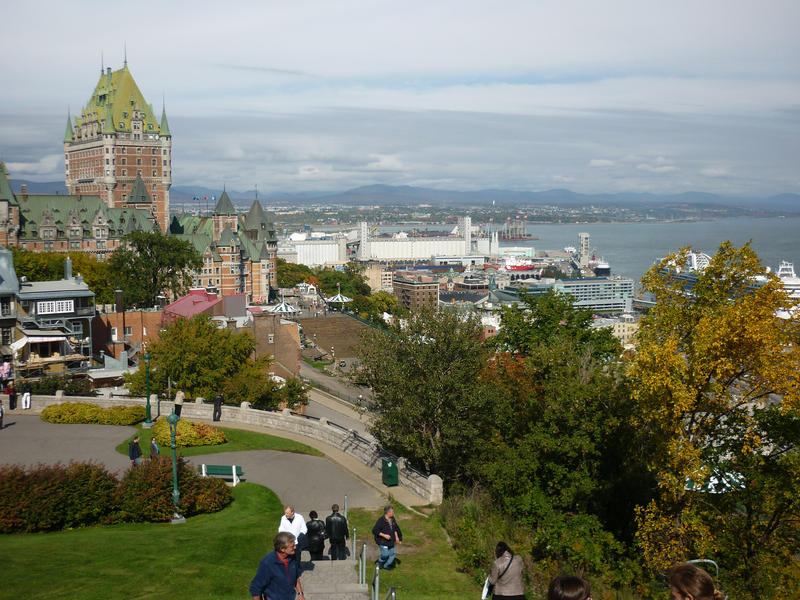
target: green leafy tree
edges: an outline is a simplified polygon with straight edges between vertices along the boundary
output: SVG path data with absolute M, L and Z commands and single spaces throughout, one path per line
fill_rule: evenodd
M 297 408 L 308 404 L 308 385 L 304 383 L 297 377 L 288 377 L 281 389 L 281 395 L 283 400 L 289 408 Z
M 725 241 L 704 270 L 687 277 L 683 271 L 690 249 L 685 248 L 650 269 L 642 281 L 643 289 L 657 296 L 657 304 L 641 322 L 631 374 L 638 423 L 658 444 L 649 464 L 659 483 L 658 495 L 640 510 L 638 538 L 648 565 L 656 571 L 682 559 L 700 556 L 715 558 L 722 565 L 724 582 L 742 598 L 798 597 L 797 578 L 787 577 L 800 546 L 800 503 L 797 498 L 800 388 L 796 382 L 800 364 L 800 314 L 776 277 L 767 273 L 749 244 L 737 249 Z M 716 479 L 723 488 L 714 494 L 696 490 Z
M 222 390 L 228 381 L 239 375 L 252 377 L 259 380 L 266 379 L 264 367 L 259 370 L 251 357 L 255 347 L 255 341 L 249 332 L 236 333 L 228 329 L 218 329 L 208 315 L 198 315 L 189 320 L 180 318 L 169 324 L 160 334 L 159 339 L 148 346 L 150 357 L 150 393 L 166 392 L 170 378 L 173 388 L 181 388 L 191 397 L 213 398 Z M 144 394 L 146 389 L 144 364 L 141 360 L 139 371 L 125 378 L 133 394 Z M 249 390 L 258 388 L 255 382 Z
M 28 281 L 51 281 L 63 279 L 65 273 L 64 264 L 68 256 L 72 262 L 72 271 L 75 276 L 80 275 L 95 294 L 96 302 L 102 304 L 114 302 L 114 289 L 110 282 L 109 266 L 107 262 L 98 260 L 94 255 L 74 251 L 67 254 L 52 252 L 35 252 L 12 247 L 15 271 L 18 278 L 26 277 Z
M 484 432 L 484 422 L 481 417 L 488 409 L 488 399 L 479 376 L 486 364 L 488 351 L 482 340 L 482 327 L 476 318 L 463 319 L 450 311 L 436 313 L 421 312 L 411 317 L 402 328 L 396 327 L 390 333 L 369 329 L 364 332 L 361 346 L 362 380 L 372 387 L 374 400 L 371 408 L 374 414 L 372 433 L 390 451 L 403 456 L 419 467 L 438 474 L 447 480 L 454 481 L 463 473 L 474 448 L 475 440 Z
M 312 269 L 306 265 L 293 263 L 288 263 L 285 259 L 277 258 L 277 272 L 278 286 L 284 288 L 292 287 L 303 282 L 309 282 L 312 275 Z
M 539 296 L 524 296 L 519 306 L 503 309 L 500 334 L 491 341 L 499 349 L 483 376 L 490 396 L 489 411 L 483 418 L 492 424 L 492 434 L 478 441 L 471 469 L 501 507 L 521 525 L 531 530 L 532 556 L 536 561 L 557 561 L 573 570 L 602 575 L 611 586 L 629 582 L 631 570 L 625 542 L 632 540 L 634 508 L 650 489 L 630 417 L 631 403 L 618 358 L 619 344 L 607 330 L 591 329 L 591 314 L 574 306 L 569 296 L 550 294 Z
M 95 256 L 81 252 L 70 252 L 69 256 L 73 264 L 72 269 L 74 274 L 82 277 L 88 286 L 95 294 L 95 301 L 99 304 L 109 304 L 115 301 L 114 287 L 111 284 L 109 262 L 98 260 Z
M 257 361 L 244 364 L 237 373 L 224 382 L 222 387 L 225 403 L 238 405 L 246 401 L 254 408 L 262 410 L 274 410 L 278 409 L 283 399 L 283 395 L 277 382 L 270 377 L 267 371 L 269 364 L 269 359 L 263 358 Z
M 14 247 L 11 247 L 16 275 L 20 280 L 23 276 L 29 281 L 52 281 L 64 278 L 64 265 L 65 255 L 60 253 L 50 252 L 35 252 Z
M 158 295 L 169 294 L 175 297 L 183 295 L 192 284 L 192 273 L 202 268 L 202 257 L 189 242 L 157 232 L 134 231 L 124 236 L 122 245 L 111 257 L 109 264 L 113 283 L 123 291 L 126 304 L 145 307 L 158 305 Z

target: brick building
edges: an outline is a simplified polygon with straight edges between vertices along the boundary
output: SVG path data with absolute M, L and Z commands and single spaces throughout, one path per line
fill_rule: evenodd
M 171 184 L 171 154 L 172 138 L 164 108 L 159 120 L 151 105 L 147 103 L 132 76 L 125 61 L 123 68 L 112 72 L 111 67 L 102 72 L 93 92 L 80 114 L 73 119 L 68 115 L 64 141 L 66 185 L 71 195 L 97 195 L 106 207 L 145 210 L 164 233 L 169 223 L 169 191 Z
M 397 298 L 400 305 L 412 311 L 416 311 L 422 308 L 437 309 L 439 302 L 439 281 L 431 275 L 410 271 L 396 271 L 392 282 L 394 294 Z
M 194 276 L 194 287 L 213 287 L 222 295 L 245 294 L 250 302 L 268 301 L 270 288 L 277 288 L 277 239 L 274 226 L 269 220 L 257 197 L 246 215 L 238 215 L 227 193 L 223 191 L 211 216 L 184 215 L 180 217 L 174 217 L 170 226 L 170 233 L 191 243 L 203 257 L 203 267 Z

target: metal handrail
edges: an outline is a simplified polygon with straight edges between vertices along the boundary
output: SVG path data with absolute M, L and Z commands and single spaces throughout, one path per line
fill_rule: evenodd
M 356 555 L 357 541 L 357 531 L 356 527 L 353 527 L 352 542 L 352 555 L 355 560 Z
M 374 574 L 372 579 L 371 588 L 371 600 L 379 600 L 380 571 L 380 565 L 376 565 Z
M 394 586 L 392 586 L 387 593 L 387 594 L 383 600 L 387 600 L 391 597 L 392 600 L 396 600 L 396 591 Z
M 347 494 L 344 495 L 343 510 L 343 515 L 346 519 L 348 516 L 348 498 Z
M 359 585 L 366 585 L 366 543 L 362 543 L 362 549 L 361 554 L 359 558 Z

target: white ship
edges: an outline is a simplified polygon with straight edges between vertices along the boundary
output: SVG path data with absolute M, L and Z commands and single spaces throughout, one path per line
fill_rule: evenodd
M 793 263 L 786 261 L 782 261 L 776 273 L 781 280 L 787 293 L 793 298 L 800 298 L 800 277 L 796 276 Z

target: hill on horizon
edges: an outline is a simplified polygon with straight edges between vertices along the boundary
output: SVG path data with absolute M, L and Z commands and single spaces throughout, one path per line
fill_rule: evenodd
M 374 184 L 341 191 L 315 192 L 275 192 L 259 195 L 259 200 L 265 205 L 325 203 L 341 205 L 412 205 L 427 204 L 442 206 L 488 206 L 493 203 L 503 205 L 592 205 L 693 204 L 733 206 L 762 209 L 769 212 L 800 212 L 800 194 L 784 193 L 764 198 L 724 196 L 705 192 L 685 192 L 674 194 L 658 194 L 633 192 L 584 194 L 565 189 L 554 189 L 539 191 L 522 191 L 499 189 L 490 189 L 474 191 L 442 190 L 422 187 Z M 213 209 L 213 204 L 222 192 L 205 187 L 173 185 L 170 191 L 170 200 L 173 207 L 181 203 Z M 23 183 L 30 194 L 67 194 L 64 182 L 37 182 L 19 179 L 10 179 L 14 193 L 19 193 Z M 255 190 L 226 190 L 233 203 L 242 208 L 248 208 L 256 196 Z M 195 196 L 201 198 L 199 203 L 194 200 Z

